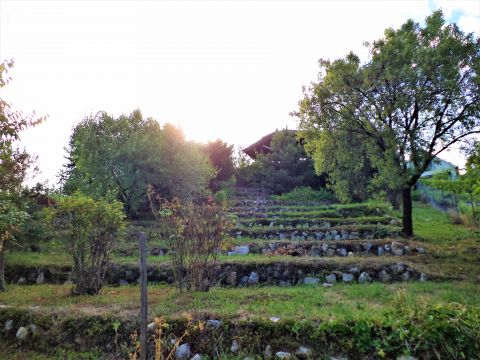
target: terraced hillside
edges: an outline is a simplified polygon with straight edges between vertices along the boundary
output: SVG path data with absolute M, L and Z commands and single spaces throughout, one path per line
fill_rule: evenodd
M 425 253 L 425 249 L 413 241 L 400 237 L 400 220 L 390 215 L 387 205 L 371 204 L 334 205 L 315 203 L 286 203 L 270 200 L 260 191 L 251 189 L 241 189 L 234 200 L 232 210 L 238 215 L 238 221 L 231 235 L 235 237 L 235 246 L 228 251 L 228 255 L 238 255 L 257 254 L 277 261 L 273 267 L 261 267 L 259 273 L 253 272 L 239 280 L 241 285 L 266 282 L 278 285 L 291 285 L 301 283 L 323 283 L 327 286 L 340 281 L 347 282 L 363 282 L 379 281 L 383 282 L 417 280 L 426 281 L 427 274 L 416 271 L 408 262 L 413 256 L 420 256 Z M 289 265 L 283 265 L 278 256 L 283 256 Z
M 179 292 L 174 286 L 168 245 L 158 234 L 157 224 L 150 221 L 135 222 L 129 230 L 130 235 L 116 246 L 112 264 L 107 273 L 107 285 L 98 296 L 70 296 L 70 261 L 62 248 L 50 243 L 40 253 L 9 251 L 6 256 L 8 289 L 0 297 L 0 359 L 78 359 L 125 359 L 134 351 L 131 335 L 138 329 L 139 295 L 136 232 L 147 231 L 149 237 L 148 280 L 150 331 L 153 338 L 156 327 L 154 317 L 169 324 L 162 336 L 166 356 L 171 350 L 177 359 L 366 359 L 397 359 L 408 355 L 418 359 L 443 358 L 477 358 L 480 351 L 480 300 L 478 296 L 480 235 L 477 231 L 451 223 L 447 216 L 425 205 L 416 204 L 414 209 L 416 238 L 407 239 L 400 237 L 400 221 L 387 204 L 337 204 L 306 202 L 301 203 L 276 201 L 258 189 L 239 189 L 231 203 L 231 210 L 238 215 L 238 221 L 214 268 L 214 281 L 208 292 Z M 20 341 L 17 335 L 21 327 L 24 338 Z

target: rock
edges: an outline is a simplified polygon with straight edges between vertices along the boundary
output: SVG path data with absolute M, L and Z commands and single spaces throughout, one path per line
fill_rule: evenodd
M 270 320 L 275 323 L 278 323 L 276 322 L 280 321 L 280 317 L 270 317 Z
M 330 283 L 323 283 L 322 286 L 328 288 L 328 287 L 332 287 L 334 285 Z
M 225 279 L 225 281 L 227 284 L 228 285 L 235 285 L 237 281 L 237 273 L 234 271 L 228 273 Z
M 203 357 L 199 354 L 195 354 L 190 360 L 201 360 L 202 358 Z
M 409 271 L 407 271 L 402 274 L 401 275 L 401 280 L 404 281 L 408 281 L 410 279 L 410 275 Z
M 342 281 L 346 283 L 348 283 L 352 282 L 354 278 L 352 274 L 344 273 L 342 275 Z
M 334 236 L 333 239 L 333 240 L 338 241 L 342 240 L 341 239 L 341 235 L 338 235 L 338 234 Z
M 335 274 L 331 274 L 326 276 L 326 282 L 330 284 L 333 284 L 337 282 L 336 277 L 336 275 Z
M 258 284 L 259 278 L 258 279 L 258 274 L 255 272 L 251 272 L 248 278 L 248 284 Z
M 390 220 L 389 224 L 392 225 L 398 225 L 399 223 L 397 219 L 393 219 L 391 220 Z
M 280 351 L 275 353 L 275 359 L 280 359 L 278 360 L 285 359 L 293 359 L 292 355 L 291 354 L 287 352 Z
M 152 332 L 156 330 L 157 328 L 157 326 L 155 322 L 152 322 L 148 324 L 147 327 L 147 331 Z
M 175 358 L 178 360 L 188 360 L 190 357 L 191 353 L 190 346 L 188 343 L 184 343 L 177 348 L 175 352 Z
M 28 335 L 28 329 L 25 327 L 20 327 L 17 331 L 16 335 L 16 339 L 19 341 L 23 341 L 27 339 Z
M 245 255 L 249 254 L 250 250 L 248 245 L 244 245 L 246 246 L 235 246 L 234 250 L 235 254 L 240 255 Z
M 363 243 L 362 246 L 365 251 L 370 251 L 372 247 L 372 244 L 370 243 Z
M 329 248 L 326 252 L 326 256 L 331 257 L 335 255 L 335 250 L 331 248 Z
M 337 249 L 337 253 L 341 256 L 347 256 L 347 252 L 345 248 L 339 248 L 341 249 Z
M 378 280 L 384 283 L 389 282 L 391 280 L 391 276 L 384 270 L 382 270 L 378 275 Z
M 237 341 L 235 339 L 232 343 L 231 348 L 230 346 L 230 351 L 234 353 L 237 353 L 241 348 Z
M 425 253 L 425 249 L 421 247 L 417 247 L 416 250 L 417 252 L 421 254 Z
M 240 280 L 240 286 L 243 286 L 248 284 L 249 277 L 247 276 L 243 276 Z
M 383 247 L 381 246 L 380 245 L 377 249 L 377 253 L 379 257 L 380 256 L 384 255 L 385 251 Z
M 371 282 L 372 280 L 368 272 L 363 272 L 359 275 L 358 282 L 360 283 L 364 283 Z
M 427 281 L 427 275 L 425 273 L 421 273 L 419 279 L 420 282 L 424 282 Z
M 391 250 L 391 245 L 387 244 L 385 244 L 384 247 L 385 252 L 390 252 Z
M 45 284 L 45 279 L 44 274 L 43 272 L 39 272 L 38 276 L 37 277 L 35 282 L 37 283 L 35 284 L 41 285 Z
M 392 271 L 396 274 L 400 274 L 404 272 L 405 270 L 405 264 L 403 263 L 397 263 L 391 266 Z
M 303 279 L 303 283 L 306 284 L 310 285 L 314 285 L 318 284 L 320 280 L 318 278 L 312 277 L 306 277 Z
M 354 274 L 358 274 L 360 271 L 358 267 L 352 267 L 349 271 L 349 272 Z
M 300 359 L 308 359 L 312 358 L 312 351 L 310 348 L 303 346 L 301 346 L 296 350 L 295 355 L 296 357 Z
M 221 321 L 214 319 L 209 319 L 208 321 L 207 319 L 206 326 L 208 327 L 215 328 L 219 328 L 221 325 Z
M 6 320 L 4 325 L 4 329 L 6 332 L 10 331 L 13 327 L 13 320 L 9 319 L 11 320 Z
M 267 345 L 263 353 L 264 358 L 265 360 L 269 360 L 272 359 L 272 355 L 271 346 L 269 345 Z
M 350 257 L 355 255 L 354 254 L 353 252 L 348 252 L 348 255 L 346 255 Z
M 31 323 L 28 327 L 28 329 L 32 335 L 34 337 L 38 335 L 38 330 L 36 325 L 32 324 Z
M 17 282 L 17 284 L 22 285 L 26 283 L 27 281 L 25 277 L 20 277 Z
M 357 232 L 351 232 L 348 238 L 350 240 L 358 240 L 359 238 L 359 233 Z
M 127 281 L 123 279 L 119 280 L 119 286 L 125 286 L 129 285 L 128 281 Z
M 404 253 L 404 248 L 403 244 L 394 241 L 391 245 L 391 251 L 393 255 L 398 256 L 402 256 Z

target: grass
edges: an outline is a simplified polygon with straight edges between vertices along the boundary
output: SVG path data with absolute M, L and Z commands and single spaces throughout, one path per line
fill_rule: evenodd
M 238 319 L 251 319 L 255 318 L 266 319 L 273 317 L 298 320 L 304 319 L 315 320 L 380 318 L 397 305 L 395 300 L 399 293 L 405 294 L 405 304 L 415 306 L 423 304 L 440 305 L 451 303 L 459 303 L 471 306 L 480 306 L 480 298 L 478 294 L 478 287 L 474 284 L 464 282 L 424 283 L 414 282 L 410 283 L 386 284 L 375 283 L 369 284 L 338 284 L 330 289 L 319 286 L 297 286 L 285 288 L 277 287 L 252 287 L 236 289 L 214 288 L 207 292 L 192 292 L 180 294 L 173 286 L 159 285 L 149 286 L 148 291 L 151 315 L 162 315 L 168 318 L 177 318 L 189 313 L 203 314 L 207 317 Z M 0 305 L 27 308 L 35 307 L 36 311 L 74 314 L 81 315 L 102 315 L 129 316 L 136 315 L 139 310 L 139 288 L 134 286 L 116 287 L 105 287 L 98 296 L 70 296 L 71 285 L 35 285 L 17 286 L 9 286 L 5 293 L 0 293 Z

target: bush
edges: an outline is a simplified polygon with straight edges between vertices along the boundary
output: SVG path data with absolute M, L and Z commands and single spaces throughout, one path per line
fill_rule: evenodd
M 273 195 L 274 200 L 306 202 L 310 201 L 325 202 L 330 202 L 336 200 L 335 195 L 329 191 L 325 189 L 314 190 L 309 187 L 296 187 L 291 191 L 287 193 L 280 195 Z
M 177 198 L 170 202 L 156 197 L 154 201 L 151 194 L 151 203 L 157 203 L 158 209 L 152 206 L 154 213 L 160 221 L 162 235 L 167 240 L 172 251 L 172 259 L 176 284 L 179 289 L 192 289 L 196 291 L 208 291 L 213 279 L 212 266 L 217 260 L 222 241 L 228 236 L 228 232 L 233 226 L 233 218 L 226 212 L 224 207 L 213 204 L 182 204 Z
M 103 285 L 106 270 L 109 263 L 109 257 L 115 241 L 118 237 L 124 225 L 123 221 L 124 217 L 123 206 L 120 202 L 108 202 L 104 200 L 95 200 L 86 196 L 77 194 L 75 195 L 61 198 L 53 211 L 53 223 L 65 245 L 67 253 L 71 255 L 73 263 L 72 275 L 75 286 L 72 292 L 76 295 L 91 295 L 98 294 Z

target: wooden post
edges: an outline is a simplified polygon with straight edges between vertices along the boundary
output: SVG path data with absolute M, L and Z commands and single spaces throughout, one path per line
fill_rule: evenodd
M 140 318 L 141 322 L 140 329 L 140 340 L 141 344 L 140 351 L 140 360 L 147 360 L 148 347 L 147 334 L 147 313 L 148 309 L 147 294 L 147 242 L 146 235 L 144 232 L 140 232 L 139 239 L 140 271 L 140 275 L 141 309 Z

